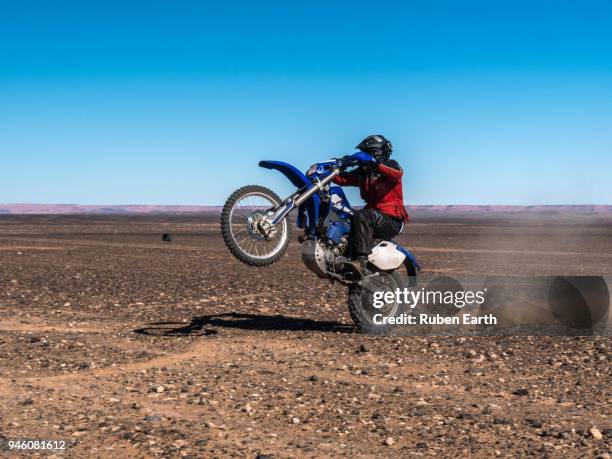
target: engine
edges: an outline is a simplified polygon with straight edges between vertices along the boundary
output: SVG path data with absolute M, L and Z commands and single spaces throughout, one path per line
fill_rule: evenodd
M 347 245 L 347 236 L 342 236 L 338 244 L 328 239 L 308 240 L 302 243 L 302 259 L 305 265 L 318 276 L 322 278 L 329 278 L 331 274 L 338 272 L 337 266 L 343 258 L 342 256 L 346 249 Z
M 348 238 L 350 230 L 350 224 L 345 213 L 345 209 L 341 210 L 333 208 L 324 222 L 324 230 L 322 236 L 315 240 L 310 239 L 302 243 L 302 259 L 306 266 L 318 276 L 322 278 L 339 277 L 336 275 L 342 271 L 342 265 L 345 260 L 343 256 L 347 253 L 348 242 Z M 340 199 L 335 193 L 332 197 L 335 206 L 334 198 Z

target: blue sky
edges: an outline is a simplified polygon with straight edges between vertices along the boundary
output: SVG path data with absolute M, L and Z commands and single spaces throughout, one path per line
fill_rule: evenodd
M 68 2 L 0 1 L 0 202 L 111 204 L 221 204 L 233 188 L 254 183 L 270 186 L 282 195 L 292 190 L 281 175 L 256 167 L 260 159 L 281 159 L 305 169 L 315 161 L 351 152 L 364 135 L 381 132 L 395 143 L 395 157 L 405 169 L 405 202 L 409 204 L 612 204 L 612 3 L 605 1 L 544 1 L 264 2 Z

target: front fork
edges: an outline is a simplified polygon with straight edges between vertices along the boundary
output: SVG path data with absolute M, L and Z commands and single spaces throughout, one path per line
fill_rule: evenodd
M 328 175 L 321 180 L 317 179 L 305 189 L 303 188 L 293 195 L 285 199 L 281 205 L 270 215 L 268 215 L 267 219 L 271 225 L 276 225 L 289 213 L 294 209 L 298 207 L 305 202 L 315 193 L 321 190 L 331 182 L 340 172 L 340 170 L 336 168 Z

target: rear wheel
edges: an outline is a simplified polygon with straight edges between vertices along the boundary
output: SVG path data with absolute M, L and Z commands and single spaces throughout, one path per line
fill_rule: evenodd
M 404 314 L 409 306 L 395 295 L 398 290 L 403 292 L 404 288 L 414 287 L 417 277 L 410 278 L 400 273 L 400 270 L 389 271 L 379 271 L 376 276 L 368 277 L 358 284 L 349 287 L 348 298 L 348 304 L 350 316 L 361 332 L 379 334 L 386 333 L 392 330 L 395 326 L 392 319 L 390 324 L 389 318 L 399 319 Z M 382 297 L 385 292 L 393 292 L 394 300 L 386 303 Z
M 232 254 L 245 263 L 254 266 L 265 266 L 273 263 L 282 257 L 286 250 L 290 239 L 290 225 L 286 217 L 276 225 L 270 225 L 266 217 L 281 204 L 282 200 L 272 191 L 262 186 L 254 185 L 249 185 L 236 190 L 227 200 L 223 208 L 221 219 L 221 230 L 226 245 Z

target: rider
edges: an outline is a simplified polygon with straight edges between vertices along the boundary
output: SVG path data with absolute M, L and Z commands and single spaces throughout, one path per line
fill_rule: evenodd
M 369 135 L 356 148 L 370 156 L 354 171 L 341 174 L 334 178 L 335 183 L 342 186 L 359 186 L 361 198 L 367 203 L 365 207 L 355 212 L 353 216 L 349 240 L 350 246 L 351 259 L 345 266 L 359 275 L 364 276 L 368 257 L 373 247 L 375 238 L 389 240 L 401 232 L 404 223 L 408 222 L 409 218 L 403 203 L 402 180 L 403 170 L 395 160 L 389 159 L 392 152 L 392 144 L 383 135 Z

